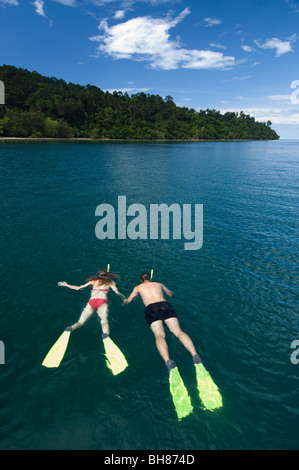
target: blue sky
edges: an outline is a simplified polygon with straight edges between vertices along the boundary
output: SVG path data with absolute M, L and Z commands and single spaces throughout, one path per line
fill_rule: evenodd
M 163 96 L 171 95 L 177 105 L 197 109 L 218 109 L 222 112 L 243 110 L 261 121 L 271 120 L 274 128 L 282 138 L 299 138 L 299 0 L 167 0 L 0 0 L 0 32 L 1 50 L 0 63 L 35 70 L 44 75 L 62 78 L 68 82 L 96 85 L 103 90 L 120 90 L 132 94 L 142 91 Z

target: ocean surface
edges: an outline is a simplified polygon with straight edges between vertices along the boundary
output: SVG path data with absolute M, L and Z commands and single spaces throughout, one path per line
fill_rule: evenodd
M 211 449 L 298 449 L 299 401 L 299 352 L 290 347 L 299 337 L 298 298 L 298 171 L 299 141 L 257 142 L 147 143 L 125 143 L 55 142 L 18 142 L 0 143 L 1 222 L 1 255 L 0 336 L 3 362 L 0 366 L 0 449 L 196 450 Z M 189 334 L 223 397 L 223 407 L 213 413 L 204 410 L 198 396 L 192 357 L 167 329 L 166 336 L 171 358 L 175 360 L 195 408 L 189 417 L 178 421 L 169 390 L 168 372 L 156 348 L 154 337 L 144 319 L 144 306 L 139 298 L 125 307 L 113 292 L 109 293 L 109 314 L 111 337 L 125 354 L 129 367 L 120 375 L 114 377 L 106 365 L 100 324 L 95 314 L 81 329 L 71 333 L 68 349 L 58 369 L 47 369 L 41 365 L 47 352 L 67 326 L 76 322 L 89 297 L 89 289 L 76 291 L 56 286 L 59 280 L 78 285 L 109 263 L 111 272 L 118 274 L 117 286 L 127 297 L 138 283 L 140 272 L 154 270 L 154 280 L 163 282 L 175 294 L 171 301 L 178 314 L 182 329 Z M 117 239 L 99 240 L 94 230 L 101 217 L 94 215 L 98 206 L 105 203 L 114 207 L 117 220 L 118 196 L 126 196 L 127 205 L 142 204 L 149 213 L 151 204 L 203 205 L 203 246 L 197 250 L 184 250 L 185 238 L 173 239 L 171 223 L 169 239 Z

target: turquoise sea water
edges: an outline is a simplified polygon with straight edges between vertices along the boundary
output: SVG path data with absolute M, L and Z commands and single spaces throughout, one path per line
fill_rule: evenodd
M 299 141 L 278 142 L 172 143 L 0 143 L 1 219 L 1 251 L 2 271 L 0 305 L 0 340 L 5 344 L 5 364 L 0 364 L 0 449 L 94 449 L 117 450 L 298 449 L 299 401 L 298 397 L 299 365 L 291 362 L 292 342 L 299 339 L 298 303 L 298 224 L 298 169 Z M 108 263 L 121 278 L 117 281 L 118 289 L 127 296 L 138 282 L 140 271 L 154 269 L 154 279 L 163 283 L 176 294 L 170 301 L 178 313 L 182 328 L 190 335 L 223 396 L 223 408 L 213 414 L 203 410 L 197 394 L 194 366 L 188 353 L 174 336 L 166 332 L 171 357 L 175 360 L 190 394 L 194 409 L 193 414 L 178 422 L 169 391 L 168 373 L 156 349 L 154 338 L 144 319 L 144 309 L 140 299 L 123 308 L 117 296 L 111 293 L 109 310 L 111 337 L 123 351 L 130 365 L 124 372 L 115 378 L 106 366 L 100 326 L 95 314 L 83 328 L 71 334 L 69 346 L 59 369 L 45 369 L 41 364 L 48 350 L 66 327 L 77 320 L 89 297 L 88 289 L 78 292 L 56 286 L 59 280 L 78 285 Z M 100 240 L 95 236 L 96 206 L 106 202 L 117 208 L 117 196 L 127 196 L 127 204 L 139 203 L 149 208 L 150 204 L 203 204 L 203 247 L 197 251 L 184 251 L 184 240 Z

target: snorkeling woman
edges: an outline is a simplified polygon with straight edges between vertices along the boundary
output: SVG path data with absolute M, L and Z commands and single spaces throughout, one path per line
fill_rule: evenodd
M 80 290 L 89 286 L 92 286 L 90 299 L 82 312 L 78 322 L 66 328 L 67 331 L 73 331 L 83 326 L 87 320 L 91 317 L 95 310 L 96 310 L 101 322 L 102 332 L 103 333 L 102 338 L 104 339 L 109 336 L 108 309 L 108 303 L 107 296 L 110 288 L 124 300 L 125 296 L 119 292 L 113 279 L 118 277 L 116 274 L 108 273 L 106 269 L 102 269 L 97 272 L 97 274 L 92 276 L 87 279 L 85 284 L 80 286 L 69 285 L 67 282 L 58 282 L 58 286 L 64 286 L 74 290 Z

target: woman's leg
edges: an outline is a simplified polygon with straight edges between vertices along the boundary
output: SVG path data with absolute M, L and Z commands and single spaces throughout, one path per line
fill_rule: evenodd
M 97 309 L 98 318 L 99 316 L 101 323 L 102 331 L 104 335 L 109 335 L 110 331 L 108 320 L 108 304 L 106 303 Z
M 88 303 L 85 308 L 84 308 L 78 321 L 78 322 L 71 326 L 71 331 L 73 331 L 83 326 L 83 325 L 92 315 L 94 311 L 94 310 Z

